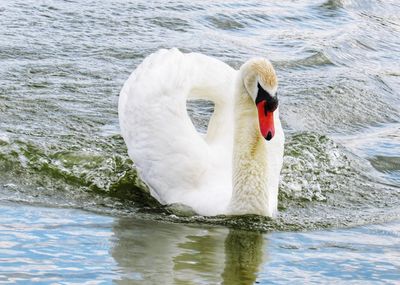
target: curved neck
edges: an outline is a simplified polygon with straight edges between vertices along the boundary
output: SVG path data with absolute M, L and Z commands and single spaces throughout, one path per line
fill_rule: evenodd
M 232 148 L 232 137 L 228 136 L 233 132 L 233 113 L 232 111 L 233 107 L 231 102 L 227 101 L 222 104 L 217 101 L 214 101 L 214 111 L 211 117 L 208 125 L 207 132 L 205 139 L 208 144 L 220 143 L 227 147 Z
M 232 196 L 229 210 L 231 214 L 251 214 L 270 215 L 267 212 L 268 199 L 267 182 L 267 152 L 265 139 L 261 135 L 259 128 L 258 115 L 256 106 L 252 99 L 247 92 L 242 80 L 239 76 L 237 83 L 236 93 L 234 97 L 234 136 L 233 159 L 233 185 Z

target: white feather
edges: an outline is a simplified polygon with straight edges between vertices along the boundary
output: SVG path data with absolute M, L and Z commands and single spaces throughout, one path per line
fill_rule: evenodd
M 276 119 L 276 138 L 267 143 L 263 140 L 265 150 L 257 161 L 250 157 L 244 158 L 250 161 L 250 166 L 261 164 L 262 168 L 256 168 L 255 173 L 242 181 L 264 181 L 248 189 L 258 188 L 250 194 L 255 198 L 247 200 L 248 191 L 240 191 L 233 186 L 235 180 L 232 174 L 248 176 L 248 171 L 233 170 L 233 165 L 241 164 L 234 160 L 233 150 L 246 149 L 246 145 L 239 145 L 235 135 L 235 128 L 241 124 L 246 124 L 245 116 L 239 118 L 236 111 L 238 103 L 236 97 L 239 91 L 242 73 L 237 71 L 220 61 L 207 56 L 195 53 L 184 54 L 177 49 L 159 51 L 147 57 L 130 76 L 121 90 L 119 101 L 119 116 L 122 135 L 127 145 L 129 156 L 133 159 L 141 177 L 149 186 L 154 197 L 164 204 L 181 203 L 191 207 L 196 212 L 201 215 L 238 214 L 252 213 L 272 216 L 276 213 L 279 173 L 282 165 L 283 145 L 283 134 L 279 120 L 278 111 L 274 112 Z M 215 110 L 210 120 L 206 137 L 201 136 L 196 130 L 187 114 L 186 105 L 187 99 L 206 99 L 214 102 Z M 259 205 L 247 205 L 257 200 Z M 233 202 L 232 193 L 236 197 Z M 269 146 L 271 151 L 266 151 Z

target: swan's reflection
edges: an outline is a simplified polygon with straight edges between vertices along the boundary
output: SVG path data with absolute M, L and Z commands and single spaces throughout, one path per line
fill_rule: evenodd
M 127 219 L 123 218 L 116 221 L 114 227 L 114 241 L 115 245 L 112 250 L 112 255 L 120 268 L 123 278 L 114 282 L 120 284 L 144 284 L 167 284 L 254 284 L 259 269 L 264 260 L 264 240 L 262 234 L 258 233 L 215 227 L 208 227 L 191 225 L 173 224 Z

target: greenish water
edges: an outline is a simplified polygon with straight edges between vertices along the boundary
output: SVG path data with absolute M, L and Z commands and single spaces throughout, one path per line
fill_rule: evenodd
M 244 278 L 241 284 L 262 283 L 295 283 L 300 280 L 318 283 L 395 283 L 399 280 L 398 239 L 400 212 L 400 70 L 400 8 L 397 1 L 223 1 L 84 1 L 4 1 L 0 2 L 0 214 L 1 218 L 0 283 L 25 283 L 37 277 L 40 283 L 68 283 L 138 279 L 151 280 L 157 272 L 165 282 L 186 284 L 219 283 L 234 284 L 234 278 Z M 124 81 L 145 56 L 159 49 L 175 46 L 184 51 L 197 51 L 220 59 L 237 68 L 250 56 L 266 56 L 275 64 L 280 83 L 281 116 L 286 134 L 284 166 L 281 176 L 278 219 L 274 220 L 257 217 L 181 217 L 173 209 L 159 205 L 146 192 L 146 187 L 139 179 L 119 132 L 117 110 L 118 93 Z M 188 102 L 188 110 L 199 131 L 204 131 L 213 106 L 206 102 Z M 151 256 L 147 249 L 157 246 L 156 234 L 162 240 L 168 240 L 159 255 Z M 240 255 L 236 239 L 249 241 L 251 249 Z M 234 269 L 241 259 L 250 268 Z M 197 269 L 198 259 L 203 251 L 207 251 Z M 54 256 L 34 252 L 51 250 Z M 35 222 L 41 222 L 36 233 Z M 25 228 L 28 234 L 18 235 Z

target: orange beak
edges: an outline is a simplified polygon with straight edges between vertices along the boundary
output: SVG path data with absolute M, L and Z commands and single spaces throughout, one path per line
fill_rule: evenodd
M 274 137 L 275 133 L 274 123 L 273 112 L 271 111 L 266 111 L 266 106 L 267 102 L 268 101 L 264 100 L 257 104 L 258 115 L 259 121 L 260 130 L 263 137 L 268 141 L 269 141 Z

